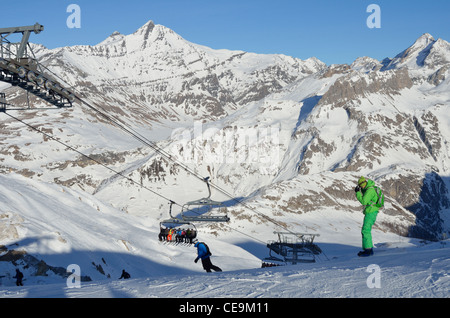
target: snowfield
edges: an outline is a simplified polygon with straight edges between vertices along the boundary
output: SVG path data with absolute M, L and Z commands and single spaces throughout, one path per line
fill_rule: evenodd
M 450 63 L 450 43 L 424 34 L 409 48 L 392 59 L 377 61 L 367 57 L 356 60 L 352 65 L 326 65 L 313 57 L 304 61 L 281 55 L 266 55 L 226 50 L 215 50 L 185 41 L 173 31 L 150 21 L 134 33 L 126 36 L 116 32 L 97 46 L 76 46 L 50 50 L 38 45 L 33 47 L 40 62 L 83 96 L 83 102 L 63 110 L 9 110 L 0 115 L 0 298 L 137 298 L 178 299 L 173 303 L 162 301 L 176 313 L 187 311 L 185 299 L 217 300 L 317 298 L 448 298 L 450 289 L 450 159 Z M 160 223 L 169 217 L 169 200 L 175 200 L 174 215 L 179 217 L 181 204 L 208 196 L 203 178 L 209 176 L 213 186 L 211 199 L 225 203 L 229 223 L 195 223 L 199 240 L 207 243 L 212 252 L 212 262 L 224 272 L 205 273 L 200 263 L 194 263 L 196 249 L 191 245 L 159 242 Z M 315 256 L 315 262 L 261 269 L 262 261 L 270 255 L 266 243 L 277 239 L 275 230 L 319 234 L 314 241 L 324 253 Z M 379 213 L 373 231 L 375 255 L 364 259 L 356 256 L 361 247 L 362 208 L 354 194 L 355 182 L 363 175 L 377 182 L 386 196 L 385 208 Z M 21 88 L 0 84 L 10 104 L 24 107 L 27 101 Z M 16 286 L 14 276 L 17 267 L 24 273 L 24 286 Z M 132 275 L 130 280 L 119 280 L 123 268 Z M 44 102 L 33 97 L 30 102 L 37 107 Z M 222 306 L 207 313 L 231 310 Z M 295 302 L 282 302 L 293 307 Z
M 204 273 L 200 263 L 194 264 L 196 249 L 191 245 L 177 245 L 158 242 L 157 236 L 159 225 L 155 220 L 134 216 L 115 209 L 81 191 L 72 190 L 58 185 L 31 180 L 20 175 L 0 175 L 0 201 L 4 204 L 3 209 L 1 234 L 16 232 L 24 240 L 13 240 L 5 246 L 9 249 L 24 250 L 38 258 L 42 257 L 49 265 L 66 268 L 73 263 L 80 267 L 80 276 L 88 275 L 92 281 L 81 281 L 56 275 L 51 270 L 42 276 L 35 276 L 36 269 L 26 266 L 22 269 L 20 259 L 17 264 L 25 274 L 24 287 L 16 287 L 14 278 L 15 268 L 10 262 L 0 262 L 1 281 L 0 298 L 92 298 L 272 298 L 327 297 L 363 298 L 372 297 L 415 297 L 448 298 L 450 287 L 450 245 L 448 240 L 434 243 L 416 240 L 374 230 L 375 255 L 368 258 L 356 257 L 360 242 L 357 221 L 363 217 L 355 215 L 354 225 L 347 219 L 347 225 L 351 230 L 326 228 L 322 222 L 321 234 L 315 241 L 324 252 L 316 258 L 316 263 L 261 268 L 261 259 L 268 255 L 264 244 L 234 231 L 217 237 L 199 228 L 199 238 L 207 242 L 213 254 L 212 262 L 224 270 L 220 273 Z M 122 269 L 126 269 L 132 276 L 129 280 L 119 280 Z M 314 214 L 315 222 L 324 216 Z M 305 224 L 312 224 L 312 220 L 305 219 Z M 98 270 L 101 264 L 103 273 Z
M 178 275 L 169 275 L 151 278 L 132 278 L 126 281 L 114 279 L 93 282 L 81 283 L 81 288 L 69 288 L 63 283 L 40 286 L 36 285 L 20 287 L 2 287 L 0 294 L 2 298 L 11 297 L 21 297 L 116 298 L 292 298 L 309 297 L 366 298 L 370 297 L 393 298 L 408 297 L 429 298 L 447 298 L 450 287 L 449 268 L 450 270 L 449 245 L 447 241 L 423 246 L 417 246 L 411 243 L 387 244 L 388 248 L 376 249 L 374 256 L 369 258 L 353 257 L 346 253 L 341 257 L 318 263 L 255 269 L 227 271 L 220 273 L 198 273 Z M 218 263 L 226 257 L 213 257 L 213 261 Z M 379 278 L 375 277 L 379 269 Z M 350 250 L 348 246 L 342 250 Z

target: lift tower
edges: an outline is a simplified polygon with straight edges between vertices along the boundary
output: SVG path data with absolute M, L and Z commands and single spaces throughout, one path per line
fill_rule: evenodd
M 62 86 L 58 81 L 45 74 L 43 68 L 36 59 L 29 44 L 29 40 L 31 33 L 39 34 L 45 27 L 37 23 L 35 25 L 18 27 L 0 28 L 0 80 L 9 83 L 14 86 L 18 86 L 35 95 L 43 99 L 49 103 L 59 108 L 66 107 L 71 107 L 75 99 L 75 95 L 67 89 Z M 13 34 L 21 34 L 22 38 L 20 42 L 16 43 L 12 43 L 7 38 Z M 4 97 L 1 100 L 0 111 L 5 111 L 7 104 Z

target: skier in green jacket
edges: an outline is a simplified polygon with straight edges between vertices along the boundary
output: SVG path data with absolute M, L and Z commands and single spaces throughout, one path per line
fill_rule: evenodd
M 362 236 L 362 246 L 363 250 L 357 254 L 362 257 L 373 255 L 373 247 L 372 236 L 371 231 L 376 219 L 379 209 L 375 205 L 378 199 L 378 195 L 374 187 L 375 184 L 372 180 L 362 177 L 358 180 L 358 184 L 355 189 L 356 197 L 360 203 L 364 206 L 364 220 L 361 232 Z

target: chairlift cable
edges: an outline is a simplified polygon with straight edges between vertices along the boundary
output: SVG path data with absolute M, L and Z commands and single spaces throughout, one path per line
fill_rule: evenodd
M 204 177 L 200 175 L 184 164 L 175 159 L 171 155 L 167 153 L 159 147 L 153 142 L 149 140 L 145 137 L 134 131 L 133 129 L 124 127 L 113 118 L 110 116 L 100 111 L 88 103 L 84 100 L 76 96 L 77 99 L 91 109 L 97 112 L 107 119 L 113 122 L 117 126 L 126 132 L 130 134 L 135 138 L 153 149 L 158 153 L 175 164 L 178 165 L 186 171 L 194 176 L 200 180 L 204 181 Z M 210 182 L 209 184 L 214 188 L 231 199 L 237 203 L 242 205 L 246 208 L 252 211 L 265 219 L 270 222 L 278 226 L 283 229 L 292 233 L 293 232 L 278 222 L 266 215 L 256 210 L 244 202 L 233 197 L 229 192 L 218 186 Z
M 204 177 L 195 172 L 195 171 L 177 160 L 171 155 L 156 145 L 156 143 L 143 136 L 128 125 L 122 122 L 113 116 L 107 114 L 105 110 L 95 102 L 90 101 L 90 103 L 85 100 L 86 98 L 80 97 L 81 93 L 75 88 L 73 88 L 75 94 L 76 90 L 75 99 L 79 100 L 81 104 L 83 104 L 100 115 L 131 136 L 140 142 L 150 147 L 157 153 L 182 168 L 187 172 L 199 179 L 203 181 Z M 295 233 L 275 220 L 261 212 L 258 211 L 241 200 L 238 199 L 221 187 L 213 183 L 209 182 L 211 186 L 232 200 L 265 219 L 279 227 L 293 234 Z M 46 67 L 42 65 L 45 69 L 62 81 L 65 82 L 62 78 L 50 70 Z M 97 107 L 92 106 L 91 103 L 95 104 Z M 96 108 L 101 108 L 101 111 Z
M 110 116 L 99 110 L 84 100 L 76 96 L 79 101 L 91 109 L 95 111 L 101 115 L 105 118 L 114 123 L 115 125 L 141 142 L 150 147 L 156 152 L 162 156 L 180 167 L 200 180 L 204 181 L 204 177 L 200 175 L 184 164 L 175 159 L 171 155 L 167 153 L 158 146 L 153 142 L 149 140 L 145 137 L 136 132 L 131 128 L 124 127 L 123 124 L 119 123 L 118 120 Z M 242 205 L 249 210 L 262 217 L 268 221 L 289 232 L 294 233 L 292 231 L 273 219 L 263 213 L 256 210 L 244 202 L 233 197 L 229 192 L 222 188 L 210 182 L 211 186 L 237 203 Z M 102 108 L 98 104 L 97 107 Z
M 128 125 L 123 123 L 119 120 L 109 115 L 102 108 L 103 112 L 94 107 L 83 98 L 79 97 L 80 94 L 73 94 L 74 99 L 80 100 L 80 102 L 99 114 L 122 130 L 130 135 L 140 142 L 152 148 L 154 151 L 180 167 L 200 180 L 204 181 L 204 178 L 183 163 L 180 162 L 174 158 L 168 153 L 151 141 L 134 130 Z M 119 172 L 109 167 L 97 160 L 77 150 L 73 147 L 65 143 L 12 115 L 4 111 L 9 117 L 42 134 L 48 138 L 54 141 L 100 165 L 111 171 L 115 174 L 120 176 L 137 185 L 170 202 L 172 202 L 179 206 L 181 206 L 163 195 L 135 181 L 121 172 Z M 291 231 L 273 219 L 251 207 L 243 201 L 237 199 L 227 191 L 217 185 L 211 183 L 210 185 L 236 202 L 240 204 L 274 224 L 292 233 Z M 38 67 L 45 69 L 63 82 L 66 82 L 59 76 L 37 61 L 33 51 L 31 51 Z M 256 239 L 251 236 L 234 229 L 229 226 L 229 228 Z M 71 98 L 69 101 L 71 106 L 73 101 Z M 27 46 L 32 47 L 27 42 Z M 73 91 L 77 91 L 74 87 Z M 67 85 L 70 86 L 73 88 L 73 85 Z
M 95 159 L 90 156 L 83 153 L 71 146 L 59 140 L 47 133 L 33 126 L 14 116 L 6 112 L 5 113 L 6 115 L 32 129 L 42 134 L 46 137 L 54 141 L 55 141 L 69 149 L 83 156 L 88 159 L 93 161 L 109 170 L 118 175 L 126 179 L 134 184 L 136 184 L 158 196 L 168 201 L 172 201 L 175 204 L 181 207 L 181 205 L 173 201 L 161 194 L 139 183 L 128 177 L 122 173 L 115 170 L 107 166 L 99 161 Z
M 115 170 L 107 166 L 99 161 L 95 159 L 90 156 L 83 153 L 71 146 L 59 140 L 47 133 L 35 127 L 12 115 L 6 112 L 4 113 L 9 116 L 9 117 L 21 123 L 35 131 L 42 134 L 46 137 L 54 141 L 79 154 L 88 159 L 93 161 L 111 171 L 116 174 L 141 187 L 166 200 L 180 207 L 182 207 L 181 205 L 153 190 L 141 184 L 126 176 L 122 173 Z M 241 234 L 249 237 L 256 241 L 261 242 L 265 244 L 266 243 L 246 233 L 236 229 L 230 226 L 225 224 L 225 228 L 226 227 Z

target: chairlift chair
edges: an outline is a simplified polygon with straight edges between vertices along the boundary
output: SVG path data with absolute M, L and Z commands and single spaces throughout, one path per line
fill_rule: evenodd
M 227 215 L 223 213 L 224 207 L 222 202 L 215 201 L 210 199 L 211 195 L 211 191 L 209 183 L 209 177 L 207 177 L 202 180 L 206 183 L 208 190 L 208 197 L 193 201 L 185 203 L 182 207 L 181 216 L 182 220 L 188 222 L 227 222 L 231 219 Z M 204 214 L 207 212 L 209 212 L 214 209 L 218 209 L 220 214 L 218 215 Z M 193 212 L 198 215 L 187 215 L 186 212 Z M 196 212 L 192 210 L 198 210 Z
M 195 236 L 191 238 L 191 240 L 195 239 L 197 235 L 197 230 L 196 226 L 192 223 L 172 216 L 172 206 L 175 202 L 170 200 L 169 204 L 170 204 L 169 212 L 170 218 L 162 221 L 160 222 L 160 236 L 162 232 L 163 228 L 170 229 L 177 229 L 182 228 L 187 229 L 192 228 L 195 232 Z M 160 242 L 161 240 L 161 236 L 160 237 L 159 235 Z
M 268 242 L 267 246 L 269 249 L 269 257 L 264 260 L 271 262 L 281 262 L 293 264 L 302 263 L 311 263 L 315 262 L 315 255 L 320 254 L 321 250 L 317 245 L 313 243 L 315 237 L 320 235 L 319 234 L 303 233 L 279 232 L 273 232 L 278 235 L 278 241 L 272 241 Z M 274 252 L 276 256 L 272 255 Z
M 196 228 L 195 225 L 190 222 L 186 221 L 182 219 L 177 218 L 172 215 L 172 207 L 175 202 L 171 200 L 170 199 L 169 205 L 170 203 L 169 212 L 170 218 L 162 221 L 160 223 L 160 227 L 164 226 L 168 228 L 171 228 L 180 227 L 184 225 L 192 226 L 192 227 Z
M 207 213 L 208 212 L 213 209 L 219 206 L 219 210 L 224 209 L 223 203 L 216 201 L 210 199 L 211 193 L 209 182 L 209 177 L 203 179 L 207 185 L 209 195 L 208 197 L 193 201 L 187 203 L 182 206 L 182 210 L 179 218 L 172 215 L 172 207 L 175 202 L 170 200 L 169 204 L 170 204 L 169 212 L 170 218 L 160 222 L 160 229 L 164 228 L 163 227 L 171 229 L 173 228 L 188 227 L 194 228 L 194 229 L 197 234 L 197 229 L 193 222 L 227 222 L 231 219 L 225 214 L 217 215 L 206 215 L 198 213 L 195 215 L 186 215 L 186 212 L 195 212 L 192 210 L 196 209 L 199 210 L 204 209 L 208 209 Z M 203 210 L 202 213 L 206 213 Z

